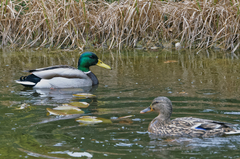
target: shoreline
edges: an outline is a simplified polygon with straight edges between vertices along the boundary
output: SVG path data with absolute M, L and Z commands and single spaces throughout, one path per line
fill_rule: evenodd
M 20 0 L 18 2 L 6 0 L 1 3 L 0 11 L 2 14 L 0 20 L 1 25 L 0 30 L 0 41 L 1 47 L 6 47 L 23 49 L 30 48 L 48 48 L 70 50 L 83 50 L 87 48 L 98 49 L 96 48 L 117 49 L 128 48 L 151 49 L 174 48 L 176 43 L 180 44 L 181 48 L 194 49 L 207 49 L 211 48 L 223 50 L 230 50 L 234 52 L 239 49 L 240 41 L 240 18 L 239 3 L 216 1 L 209 2 L 195 1 L 174 2 L 137 0 L 117 1 L 110 3 L 106 1 L 78 1 L 71 0 L 67 1 L 53 0 L 43 1 L 33 0 L 28 2 Z

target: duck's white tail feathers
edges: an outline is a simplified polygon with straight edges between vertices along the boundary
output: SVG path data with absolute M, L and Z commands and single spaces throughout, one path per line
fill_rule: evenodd
M 225 132 L 225 134 L 229 135 L 240 134 L 240 130 L 233 130 L 235 131 Z
M 25 86 L 32 86 L 36 85 L 36 83 L 28 81 L 23 81 L 15 80 L 15 82 L 21 84 Z

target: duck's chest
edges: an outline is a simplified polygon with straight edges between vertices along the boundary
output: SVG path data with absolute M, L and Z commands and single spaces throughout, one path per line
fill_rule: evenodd
M 94 76 L 96 75 L 91 72 L 90 72 L 86 74 L 91 80 L 92 81 L 92 85 L 96 85 L 100 83 L 99 82 L 96 76 Z

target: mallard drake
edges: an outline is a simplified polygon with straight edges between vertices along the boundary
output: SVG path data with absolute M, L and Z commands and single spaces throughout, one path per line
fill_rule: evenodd
M 150 134 L 158 135 L 164 137 L 209 137 L 220 136 L 226 134 L 240 134 L 240 130 L 237 130 L 233 128 L 234 125 L 222 122 L 216 121 L 197 118 L 188 117 L 178 118 L 171 120 L 170 119 L 172 112 L 172 104 L 170 100 L 166 97 L 158 97 L 153 100 L 151 106 L 141 111 L 140 113 L 145 113 L 149 112 L 154 111 L 158 112 L 160 114 L 155 118 L 153 119 L 149 125 L 148 130 Z
M 16 80 L 17 83 L 22 84 L 22 85 L 27 87 L 42 88 L 74 88 L 90 86 L 97 85 L 99 82 L 96 76 L 90 71 L 89 67 L 95 65 L 108 69 L 111 69 L 111 67 L 103 63 L 97 56 L 97 55 L 91 52 L 84 52 L 80 57 L 78 63 L 78 68 L 70 67 L 72 66 L 62 65 L 52 66 L 48 67 L 31 70 L 28 70 L 31 74 L 27 76 L 23 76 L 18 80 Z

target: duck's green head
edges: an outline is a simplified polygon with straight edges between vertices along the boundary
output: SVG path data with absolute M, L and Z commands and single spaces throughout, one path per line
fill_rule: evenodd
M 98 65 L 99 66 L 107 69 L 111 69 L 111 67 L 106 64 L 105 64 L 100 60 L 98 59 L 97 55 L 91 52 L 86 52 L 82 54 L 79 59 L 78 64 L 78 69 L 84 72 L 86 72 L 90 71 L 89 67 L 94 65 Z

